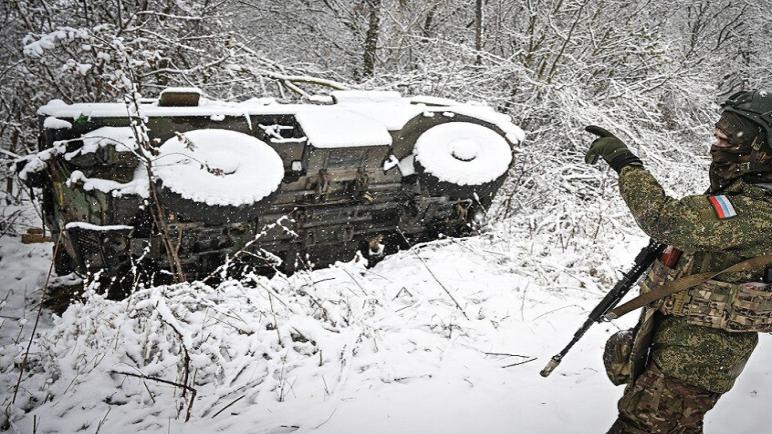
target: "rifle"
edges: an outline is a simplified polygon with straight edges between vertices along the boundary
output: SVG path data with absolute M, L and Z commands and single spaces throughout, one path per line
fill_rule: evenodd
M 594 323 L 614 319 L 612 315 L 607 315 L 609 311 L 615 307 L 636 283 L 640 278 L 662 253 L 667 246 L 650 238 L 649 244 L 640 251 L 636 257 L 633 266 L 628 272 L 623 274 L 623 276 L 612 289 L 589 314 L 588 318 L 584 323 L 575 333 L 572 340 L 569 343 L 561 352 L 552 357 L 546 366 L 539 374 L 543 377 L 548 377 L 552 372 L 561 362 L 563 358 L 570 350 L 582 337 Z

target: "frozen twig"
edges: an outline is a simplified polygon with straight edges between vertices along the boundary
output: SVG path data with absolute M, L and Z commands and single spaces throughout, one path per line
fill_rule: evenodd
M 534 356 L 527 356 L 516 354 L 507 353 L 491 352 L 483 352 L 483 354 L 493 356 L 517 357 L 524 358 L 530 358 Z
M 269 302 L 274 321 L 274 326 L 277 336 L 277 338 L 279 345 L 283 345 L 279 328 L 279 324 L 278 321 L 274 307 L 273 300 L 273 296 L 271 292 L 268 292 Z
M 284 377 L 285 373 L 286 357 L 282 357 L 282 364 L 281 368 L 279 381 L 280 383 L 280 392 L 278 401 L 280 402 L 284 402 L 284 388 L 286 381 Z
M 523 294 L 521 300 L 520 312 L 522 321 L 525 321 L 524 311 L 526 298 L 526 295 L 528 287 L 526 284 L 526 286 L 523 290 Z
M 396 294 L 392 299 L 393 300 L 394 300 L 400 297 L 400 296 L 403 292 L 407 294 L 409 297 L 413 298 L 413 294 L 405 287 L 403 286 Z
M 214 414 L 211 418 L 213 419 L 239 401 L 245 397 L 245 395 L 241 395 L 241 396 L 232 401 Z
M 100 421 L 95 432 L 95 434 L 99 434 L 100 431 L 103 425 L 110 413 L 112 409 L 112 407 L 108 407 L 107 411 L 103 417 Z
M 367 292 L 364 288 L 355 278 L 352 274 L 343 268 L 339 268 L 346 274 L 350 277 L 350 278 L 359 288 L 362 292 L 364 296 L 368 296 Z
M 183 372 L 183 384 L 187 385 L 189 380 L 190 372 L 190 359 L 189 352 L 185 344 L 184 339 L 184 335 L 172 324 L 168 321 L 162 317 L 159 317 L 161 321 L 172 329 L 178 337 L 180 342 L 180 346 L 183 350 L 184 356 L 183 363 L 184 361 Z M 185 399 L 186 397 L 186 389 L 183 389 L 182 398 Z
M 527 360 L 511 364 L 502 366 L 502 368 L 507 368 L 521 365 L 534 361 L 538 359 L 537 357 L 533 357 Z
M 568 305 L 557 308 L 543 313 L 539 315 L 532 319 L 534 320 L 538 319 L 564 309 L 573 307 L 577 308 L 582 309 L 582 307 L 578 305 L 574 304 L 570 305 Z
M 447 294 L 451 299 L 454 303 L 456 307 L 463 315 L 468 321 L 469 318 L 462 307 L 460 305 L 444 284 L 440 281 L 425 261 L 417 252 L 413 251 L 415 255 L 421 262 L 433 278 Z
M 120 371 L 111 370 L 109 373 L 112 375 L 123 375 L 132 377 L 137 378 L 149 380 L 181 388 L 184 390 L 190 391 L 191 395 L 187 408 L 185 422 L 189 421 L 191 415 L 192 407 L 196 397 L 197 393 L 196 389 L 188 385 L 175 382 L 156 377 L 133 373 Z

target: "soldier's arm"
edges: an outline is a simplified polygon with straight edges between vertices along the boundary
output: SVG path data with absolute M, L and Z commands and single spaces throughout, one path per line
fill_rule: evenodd
M 654 239 L 688 252 L 701 250 L 712 251 L 728 250 L 733 248 L 751 246 L 764 241 L 759 238 L 766 232 L 755 228 L 757 218 L 748 205 L 749 198 L 734 196 L 731 200 L 738 215 L 728 218 L 721 218 L 706 195 L 687 196 L 679 200 L 666 195 L 660 184 L 647 170 L 640 166 L 626 166 L 620 173 L 619 182 L 621 194 L 641 229 Z

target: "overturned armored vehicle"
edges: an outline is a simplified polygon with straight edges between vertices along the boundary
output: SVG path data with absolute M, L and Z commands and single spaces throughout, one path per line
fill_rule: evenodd
M 106 271 L 107 275 L 120 276 L 138 268 L 162 276 L 178 266 L 179 279 L 205 278 L 227 261 L 241 271 L 245 267 L 292 272 L 298 268 L 326 266 L 338 260 L 350 260 L 359 251 L 371 260 L 411 242 L 431 239 L 441 234 L 460 235 L 487 209 L 512 164 L 512 147 L 523 139 L 523 133 L 508 117 L 484 106 L 426 97 L 404 98 L 394 92 L 339 91 L 326 101 L 310 104 L 280 104 L 271 99 L 254 99 L 239 104 L 207 101 L 194 89 L 176 89 L 164 90 L 159 99 L 132 103 L 74 104 L 53 101 L 40 109 L 40 152 L 20 167 L 20 178 L 31 187 L 42 187 L 44 218 L 59 246 L 55 260 L 57 273 Z

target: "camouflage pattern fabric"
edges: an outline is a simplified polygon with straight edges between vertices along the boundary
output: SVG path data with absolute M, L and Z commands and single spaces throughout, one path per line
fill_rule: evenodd
M 694 195 L 678 200 L 666 196 L 662 188 L 645 168 L 631 166 L 624 169 L 620 175 L 620 190 L 635 219 L 646 233 L 661 242 L 669 244 L 685 252 L 675 269 L 661 270 L 655 265 L 641 291 L 646 291 L 666 281 L 689 274 L 722 270 L 750 258 L 772 254 L 772 192 L 738 179 L 723 192 L 738 212 L 733 218 L 720 218 L 706 195 Z M 721 274 L 720 280 L 711 280 L 663 300 L 662 311 L 668 314 L 687 316 L 692 324 L 740 332 L 759 331 L 763 332 L 772 331 L 772 286 L 759 283 L 763 269 L 746 272 Z
M 739 376 L 758 341 L 758 333 L 733 333 L 717 329 L 689 324 L 685 317 L 663 316 L 658 322 L 653 336 L 649 364 L 653 361 L 666 376 L 711 392 L 724 393 L 731 389 L 735 380 Z
M 719 399 L 720 394 L 703 390 L 669 378 L 659 370 L 655 364 L 650 364 L 634 385 L 629 386 L 619 403 L 619 417 L 607 434 L 699 434 L 703 432 L 703 415 L 714 406 Z
M 621 194 L 639 226 L 650 236 L 660 242 L 674 246 L 685 252 L 708 252 L 719 253 L 706 270 L 698 266 L 697 272 L 723 269 L 748 258 L 772 253 L 772 244 L 769 240 L 772 235 L 772 194 L 763 188 L 737 180 L 722 192 L 729 197 L 738 215 L 728 219 L 719 219 L 706 195 L 691 195 L 678 200 L 667 196 L 658 182 L 647 170 L 639 166 L 626 166 L 620 174 L 619 182 Z
M 644 371 L 648 359 L 651 342 L 655 328 L 658 306 L 646 306 L 642 310 L 639 320 L 635 328 L 627 372 L 631 375 L 628 380 L 633 381 Z M 655 261 L 640 286 L 640 292 L 645 293 L 666 282 L 680 278 L 685 275 L 691 273 L 693 266 L 693 255 L 682 255 L 677 267 L 673 269 L 669 268 L 659 260 Z
M 674 294 L 663 300 L 660 310 L 664 313 L 685 317 L 690 324 L 700 325 L 729 331 L 742 332 L 772 332 L 772 285 L 759 282 L 730 283 L 714 280 L 709 280 L 691 289 Z
M 693 317 L 668 315 L 674 310 L 663 309 L 658 305 L 644 308 L 644 313 L 657 313 L 646 317 L 646 327 L 639 326 L 634 340 L 633 357 L 640 352 L 642 373 L 628 385 L 619 404 L 620 415 L 609 434 L 669 433 L 701 433 L 704 414 L 713 407 L 720 396 L 731 388 L 744 367 L 758 340 L 756 333 L 722 330 L 725 324 L 715 319 L 723 314 L 700 308 Z M 642 289 L 687 274 L 721 270 L 747 259 L 772 253 L 772 192 L 738 179 L 721 192 L 730 200 L 738 214 L 732 218 L 720 218 L 706 195 L 693 195 L 678 200 L 667 196 L 658 182 L 647 170 L 639 166 L 627 166 L 621 171 L 619 181 L 621 194 L 639 226 L 652 238 L 682 250 L 684 254 L 673 269 L 653 267 Z M 759 282 L 762 271 L 722 274 L 719 281 L 731 284 Z M 702 298 L 722 297 L 716 288 L 725 286 L 712 281 L 683 293 L 692 294 L 699 290 Z M 766 306 L 763 291 L 758 291 L 752 301 L 762 307 Z M 636 343 L 644 342 L 643 350 L 636 352 Z M 687 309 L 690 300 L 681 300 Z
M 622 330 L 614 334 L 608 339 L 604 349 L 603 358 L 604 366 L 608 377 L 614 385 L 619 385 L 628 383 L 631 378 L 630 361 L 634 337 L 634 329 Z

